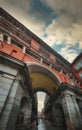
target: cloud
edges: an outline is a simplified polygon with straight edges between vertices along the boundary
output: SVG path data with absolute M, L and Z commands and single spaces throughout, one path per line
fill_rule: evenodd
M 52 9 L 53 9 L 54 12 L 58 15 L 57 19 L 53 19 L 51 24 L 46 28 L 46 34 L 49 35 L 49 38 L 51 42 L 50 35 L 51 36 L 54 38 L 51 38 L 55 41 L 51 41 L 54 43 L 53 44 L 60 41 L 63 42 L 61 41 L 66 41 L 66 43 L 72 44 L 76 44 L 74 43 L 79 42 L 80 45 L 78 46 L 81 46 L 82 36 L 82 12 L 81 14 L 82 10 L 82 0 L 43 0 L 45 1 L 41 0 L 43 2 Z
M 18 0 L 13 0 L 15 1 L 8 0 L 4 1 L 6 0 L 2 0 L 1 2 L 0 0 L 1 7 L 3 8 L 19 21 L 24 25 L 30 30 L 38 36 L 41 37 L 43 34 L 44 26 L 45 26 L 44 22 L 40 19 L 40 20 L 33 15 L 34 13 L 33 11 L 33 14 L 30 14 L 31 4 L 32 0 L 27 0 L 29 1 L 25 0 L 22 1 Z
M 76 50 L 72 48 L 68 45 L 68 46 L 61 48 L 60 52 L 59 53 L 61 56 L 62 54 L 62 58 L 63 57 L 69 61 L 70 63 L 75 59 L 77 55 L 77 51 Z
M 45 4 L 56 12 L 60 14 L 61 13 L 63 13 L 70 16 L 71 15 L 74 19 L 76 15 L 77 16 L 79 17 L 77 18 L 82 18 L 82 12 L 81 14 L 82 10 L 82 0 L 40 0 L 44 3 L 45 1 Z
M 52 9 L 51 9 L 42 2 L 39 0 L 31 0 L 30 4 L 31 8 L 29 9 L 29 13 L 35 17 L 38 21 L 40 20 L 44 22 L 45 24 L 47 21 L 47 24 L 52 20 L 54 16 L 53 11 Z
M 21 1 L 23 0 L 19 1 L 21 0 L 13 0 L 15 1 L 9 0 L 0 0 L 0 2 L 1 6 L 11 9 L 11 6 L 13 10 L 14 9 L 18 7 L 19 8 L 22 10 L 29 9 L 30 5 L 30 1 L 32 0 L 27 0 L 29 1 L 25 0 Z
M 52 44 L 56 43 L 60 43 L 61 41 L 61 44 L 63 40 L 64 42 L 65 40 L 66 44 L 76 44 L 74 43 L 79 42 L 80 45 L 78 46 L 81 46 L 82 36 L 82 30 L 81 32 L 82 28 L 82 25 L 77 25 L 79 24 L 75 25 L 75 23 L 71 28 L 70 26 L 68 27 L 67 25 L 63 26 L 62 23 L 64 22 L 60 16 L 60 18 L 56 20 L 56 19 L 52 21 L 52 23 L 46 28 L 46 32 L 47 36 L 48 36 L 50 37 L 46 37 L 51 41 L 52 38 Z

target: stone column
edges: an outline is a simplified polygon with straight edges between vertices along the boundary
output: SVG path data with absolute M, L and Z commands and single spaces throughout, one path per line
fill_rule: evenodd
M 15 123 L 18 110 L 20 103 L 20 101 L 19 100 L 15 98 L 19 85 L 19 81 L 16 79 L 17 75 L 17 71 L 14 69 L 10 67 L 4 65 L 0 65 L 1 72 L 0 85 L 0 130 L 15 130 Z
M 82 128 L 82 117 L 81 113 L 79 109 L 79 107 L 76 101 L 76 98 L 74 92 L 73 92 L 70 90 L 65 90 L 63 93 L 62 91 L 63 95 L 62 101 L 63 109 L 65 114 L 65 118 L 67 123 L 68 130 L 81 130 Z

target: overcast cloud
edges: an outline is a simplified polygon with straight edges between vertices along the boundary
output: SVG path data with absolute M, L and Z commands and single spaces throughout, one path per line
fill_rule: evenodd
M 13 16 L 17 19 L 29 29 L 43 40 L 56 51 L 60 54 L 70 62 L 72 62 L 76 56 L 82 52 L 82 0 L 0 0 L 0 4 L 2 8 L 3 8 Z

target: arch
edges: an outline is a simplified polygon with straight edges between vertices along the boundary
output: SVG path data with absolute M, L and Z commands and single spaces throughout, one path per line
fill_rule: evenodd
M 54 105 L 53 108 L 53 121 L 55 126 L 64 130 L 67 130 L 67 125 L 66 124 L 65 117 L 62 105 L 59 103 L 58 103 Z
M 21 130 L 22 128 L 26 128 L 25 129 L 29 127 L 28 125 L 30 124 L 29 119 L 30 119 L 29 114 L 29 110 L 30 110 L 28 101 L 27 97 L 23 96 L 25 97 L 22 97 L 20 105 L 19 112 L 16 123 L 16 130 L 20 129 Z
M 35 93 L 39 92 L 43 92 L 46 93 L 50 98 L 52 96 L 49 91 L 43 88 L 36 88 L 36 90 L 35 88 L 33 92 Z
M 26 97 L 23 97 L 21 101 L 20 107 L 20 111 L 25 114 L 27 113 L 28 103 L 28 101 Z
M 54 94 L 56 89 L 59 85 L 61 82 L 61 81 L 57 76 L 57 75 L 53 73 L 50 69 L 38 63 L 31 62 L 27 62 L 27 65 L 29 72 L 32 84 L 33 91 L 34 90 L 41 90 L 42 89 L 47 92 L 51 95 L 53 95 Z

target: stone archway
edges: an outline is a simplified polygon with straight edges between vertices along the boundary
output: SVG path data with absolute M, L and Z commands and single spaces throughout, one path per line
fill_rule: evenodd
M 65 117 L 62 105 L 58 103 L 54 105 L 53 108 L 53 122 L 55 126 L 55 127 L 60 128 L 62 129 L 60 130 L 67 130 L 66 121 L 65 122 Z
M 27 66 L 31 80 L 33 90 L 42 89 L 43 89 L 49 93 L 51 94 L 49 95 L 54 95 L 56 91 L 56 88 L 60 85 L 61 81 L 61 79 L 48 68 L 40 64 L 32 62 L 27 62 Z
M 19 112 L 16 123 L 16 130 L 20 130 L 18 129 L 22 130 L 20 129 L 25 129 L 29 127 L 30 123 L 30 115 L 28 114 L 30 114 L 29 110 L 30 112 L 29 104 L 27 98 L 28 97 L 23 97 L 21 100 L 20 106 L 19 110 L 20 108 Z
M 50 95 L 50 99 L 53 97 L 56 92 L 56 90 L 59 86 L 61 82 L 61 79 L 57 76 L 59 75 L 57 75 L 51 71 L 52 70 L 48 68 L 43 65 L 37 63 L 31 62 L 27 62 L 26 64 L 28 69 L 32 85 L 32 88 L 34 93 L 38 90 L 42 90 L 46 92 L 47 92 L 48 95 Z M 33 105 L 33 109 L 32 114 L 33 112 L 32 116 L 33 114 L 36 118 L 37 114 L 37 102 L 36 100 L 36 105 Z

